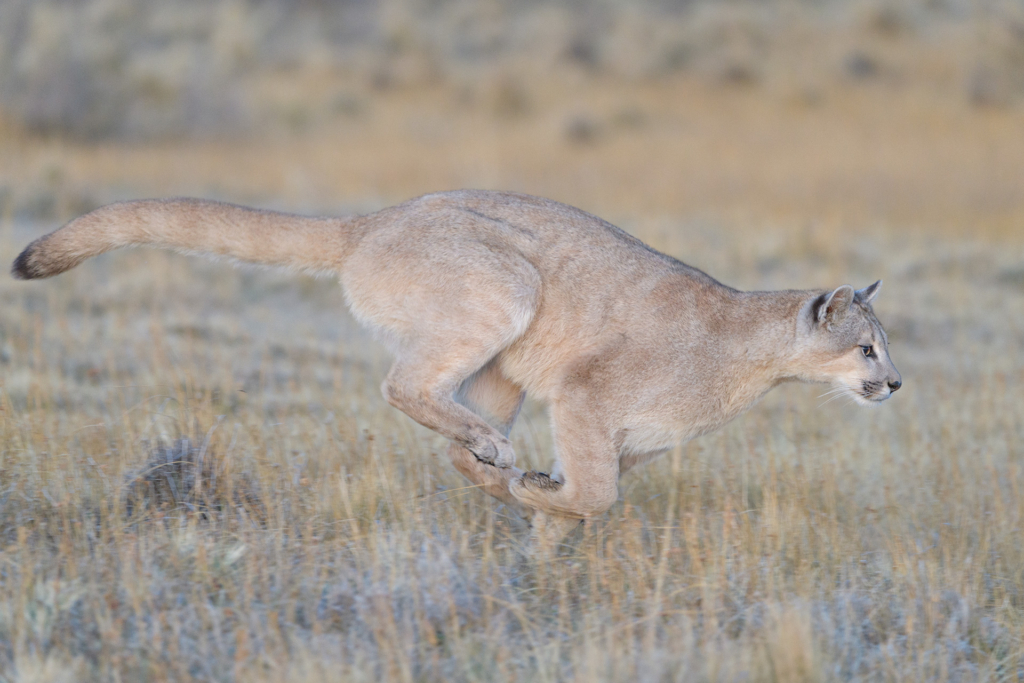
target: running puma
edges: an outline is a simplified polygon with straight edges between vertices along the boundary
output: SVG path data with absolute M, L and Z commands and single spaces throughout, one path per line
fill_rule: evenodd
M 458 191 L 427 195 L 370 215 L 345 218 L 309 218 L 196 199 L 141 200 L 104 206 L 31 243 L 15 260 L 12 273 L 23 280 L 54 276 L 102 252 L 133 245 L 150 245 L 308 271 L 339 274 L 350 309 L 389 349 L 396 359 L 381 388 L 388 403 L 450 440 L 449 455 L 456 468 L 474 484 L 528 516 L 540 512 L 536 521 L 557 539 L 583 519 L 601 514 L 617 500 L 619 475 L 681 442 L 711 432 L 746 410 L 770 389 L 787 380 L 830 383 L 863 405 L 882 402 L 901 386 L 901 377 L 889 358 L 886 334 L 871 309 L 881 281 L 857 292 L 847 284 L 831 290 L 742 292 L 649 247 L 627 233 L 577 208 L 527 195 L 482 191 Z M 518 470 L 508 435 L 527 392 L 549 404 L 557 458 L 550 475 Z

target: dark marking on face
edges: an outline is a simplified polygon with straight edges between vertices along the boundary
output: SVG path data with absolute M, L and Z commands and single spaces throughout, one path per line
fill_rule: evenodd
M 878 393 L 883 388 L 883 382 L 881 381 L 864 380 L 862 383 L 862 394 L 866 399 Z
M 819 312 L 821 307 L 825 305 L 831 292 L 825 292 L 818 296 L 813 302 L 811 306 L 811 311 L 815 320 L 819 320 Z

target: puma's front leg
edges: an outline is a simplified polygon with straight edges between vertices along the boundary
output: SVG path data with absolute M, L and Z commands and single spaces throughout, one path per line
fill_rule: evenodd
M 585 410 L 575 410 L 570 406 L 556 402 L 552 407 L 552 420 L 556 439 L 555 446 L 558 459 L 557 479 L 539 472 L 527 472 L 510 483 L 510 491 L 517 500 L 547 516 L 566 518 L 557 527 L 569 531 L 581 520 L 601 514 L 617 500 L 619 471 L 618 448 L 599 425 L 600 419 Z
M 666 453 L 668 449 L 658 449 L 658 450 L 636 453 L 629 453 L 625 454 L 620 457 L 620 475 L 637 466 L 642 465 Z

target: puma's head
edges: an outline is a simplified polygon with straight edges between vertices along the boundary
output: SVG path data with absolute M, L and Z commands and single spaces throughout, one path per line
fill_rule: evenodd
M 881 288 L 881 280 L 864 289 L 856 291 L 848 285 L 814 296 L 801 309 L 798 327 L 799 375 L 804 380 L 831 383 L 839 395 L 848 395 L 862 405 L 876 405 L 887 398 L 902 385 L 901 376 L 889 357 L 886 333 L 874 314 L 871 305 Z

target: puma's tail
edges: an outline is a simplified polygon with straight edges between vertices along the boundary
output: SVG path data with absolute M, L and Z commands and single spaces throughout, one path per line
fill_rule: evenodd
M 342 263 L 355 246 L 361 233 L 359 219 L 313 218 L 248 208 L 214 201 L 191 199 L 129 201 L 107 205 L 73 220 L 61 228 L 32 242 L 14 261 L 11 274 L 20 279 L 33 279 L 50 277 L 71 269 L 86 259 L 117 248 L 136 245 L 152 245 L 186 252 L 216 255 L 251 263 L 282 266 L 310 272 L 339 271 Z

